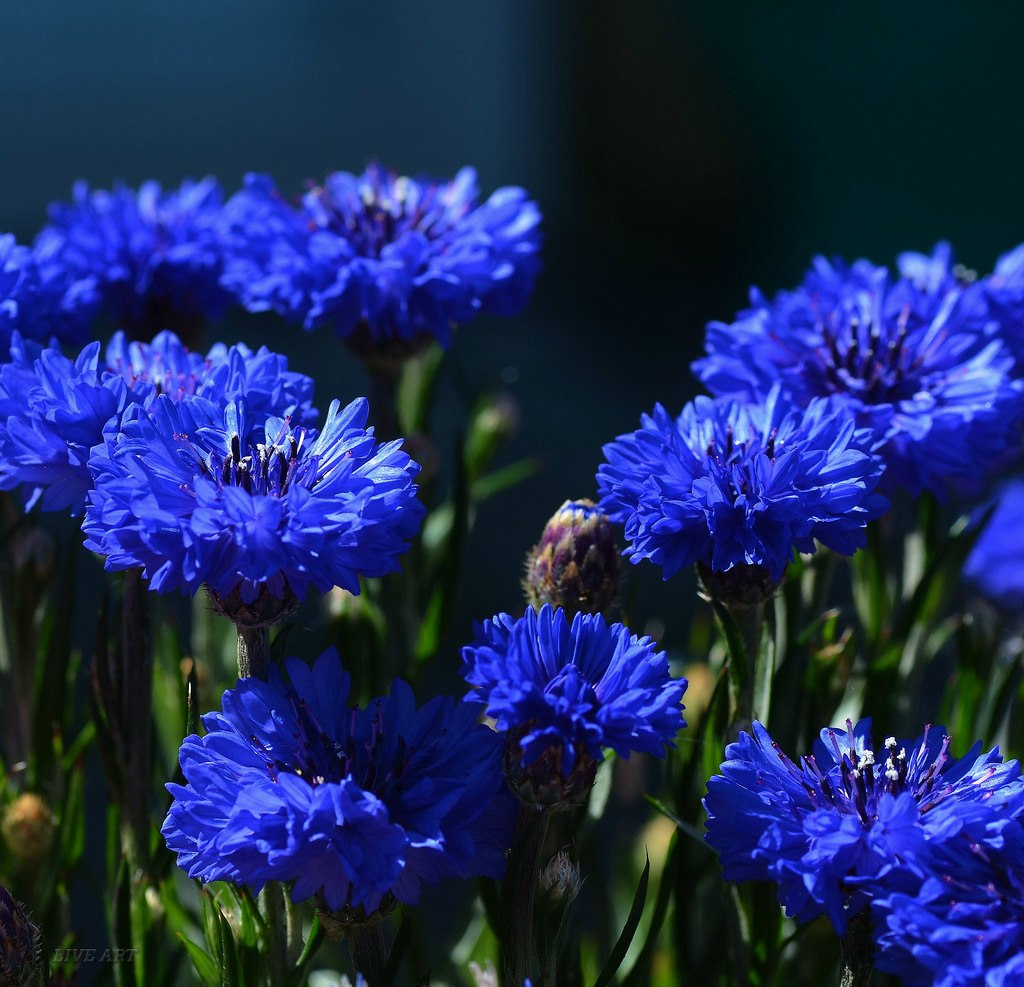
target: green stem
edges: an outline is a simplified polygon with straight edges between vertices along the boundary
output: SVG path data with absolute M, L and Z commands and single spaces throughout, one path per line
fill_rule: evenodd
M 292 968 L 290 960 L 286 911 L 288 907 L 288 892 L 284 885 L 276 881 L 271 881 L 265 885 L 259 896 L 259 901 L 264 918 L 267 935 L 267 967 L 268 983 L 274 986 L 288 984 Z
M 384 987 L 384 976 L 387 958 L 387 953 L 382 924 L 379 920 L 351 926 L 348 934 L 349 944 L 354 972 L 357 976 L 361 973 L 369 987 Z
M 237 649 L 239 678 L 253 677 L 266 681 L 268 673 L 270 660 L 269 637 L 269 626 L 265 624 L 255 625 L 236 624 L 238 638 Z
M 839 987 L 869 987 L 873 969 L 873 945 L 871 933 L 870 919 L 865 912 L 851 919 L 846 933 L 841 941 L 842 959 Z
M 764 603 L 727 603 L 712 601 L 713 606 L 723 632 L 728 648 L 728 667 L 730 702 L 729 735 L 734 738 L 741 729 L 748 729 L 754 718 L 754 689 L 764 621 Z
M 126 857 L 148 874 L 151 864 L 148 853 L 150 830 L 149 803 L 151 784 L 151 748 L 154 659 L 151 630 L 152 618 L 151 594 L 141 569 L 131 569 L 125 572 L 122 617 L 121 691 L 120 702 L 128 762 L 125 766 L 122 812 L 126 814 L 133 840 L 131 850 L 125 847 Z
M 383 366 L 367 361 L 366 365 L 369 381 L 370 422 L 374 427 L 374 435 L 378 441 L 390 441 L 400 436 L 400 426 L 398 418 L 397 395 L 401 367 Z
M 546 840 L 550 818 L 548 810 L 528 804 L 521 804 L 516 823 L 516 833 L 507 872 L 502 887 L 502 926 L 500 933 L 503 975 L 502 984 L 522 985 L 535 966 L 534 916 L 540 871 L 540 862 Z

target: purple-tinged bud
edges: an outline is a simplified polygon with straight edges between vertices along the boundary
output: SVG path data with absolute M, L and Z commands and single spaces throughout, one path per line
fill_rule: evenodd
M 617 599 L 619 583 L 619 554 L 610 520 L 589 500 L 565 501 L 546 524 L 540 540 L 527 557 L 523 586 L 528 602 L 538 610 L 547 603 L 564 609 L 569 620 L 578 612 L 608 614 Z
M 24 910 L 4 887 L 0 887 L 0 983 L 14 987 L 29 983 L 37 974 L 40 964 L 39 930 L 32 924 Z

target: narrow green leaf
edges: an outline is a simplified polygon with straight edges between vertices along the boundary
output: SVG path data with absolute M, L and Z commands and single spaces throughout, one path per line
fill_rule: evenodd
M 673 835 L 664 863 L 657 897 L 647 934 L 638 959 L 622 983 L 622 987 L 646 987 L 650 982 L 651 969 L 658 938 L 670 904 L 678 854 L 678 835 Z
M 219 926 L 218 953 L 221 970 L 221 976 L 220 983 L 221 987 L 238 987 L 239 983 L 238 972 L 238 961 L 232 928 L 223 912 L 219 912 Z
M 96 723 L 90 719 L 82 728 L 69 747 L 63 752 L 61 760 L 62 770 L 66 773 L 71 772 L 76 761 L 97 737 Z
M 412 924 L 407 913 L 403 908 L 401 923 L 398 931 L 390 949 L 382 977 L 382 987 L 391 987 L 397 975 L 398 969 L 408 949 L 412 936 Z
M 629 915 L 603 969 L 595 982 L 594 987 L 606 987 L 612 980 L 619 968 L 632 942 L 641 918 L 646 900 L 650 871 L 650 857 L 645 853 L 645 865 L 640 878 Z
M 706 841 L 704 834 L 701 830 L 683 820 L 655 797 L 649 794 L 644 795 L 645 800 L 660 813 L 670 820 L 680 831 L 697 842 L 711 854 L 715 852 Z
M 303 972 L 325 939 L 325 931 L 318 918 L 315 914 L 312 924 L 301 953 L 296 962 L 292 982 L 297 985 L 303 982 Z
M 716 685 L 710 702 L 701 725 L 700 735 L 701 755 L 704 782 L 719 771 L 725 753 L 723 739 L 726 733 L 729 713 L 728 682 L 727 673 L 723 670 Z
M 476 480 L 472 485 L 470 490 L 472 502 L 478 504 L 538 473 L 543 467 L 543 461 L 538 457 L 526 457 L 485 475 Z
M 221 979 L 216 962 L 200 947 L 187 938 L 180 930 L 176 935 L 184 945 L 191 959 L 196 970 L 206 987 L 220 987 Z
M 429 413 L 436 387 L 436 380 L 446 352 L 437 344 L 433 344 L 420 354 L 406 361 L 400 378 L 396 396 L 396 407 L 398 419 L 403 434 L 426 432 Z

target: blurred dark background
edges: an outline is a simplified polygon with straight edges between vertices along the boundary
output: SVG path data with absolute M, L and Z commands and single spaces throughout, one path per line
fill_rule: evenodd
M 592 495 L 603 442 L 630 428 L 659 400 L 675 413 L 696 391 L 687 366 L 700 350 L 704 323 L 742 307 L 751 282 L 772 290 L 793 284 L 816 251 L 890 262 L 901 249 L 927 250 L 939 237 L 952 240 L 962 261 L 983 270 L 1024 237 L 1020 50 L 1024 7 L 1007 4 L 776 4 L 667 0 L 558 4 L 540 0 L 290 3 L 250 0 L 36 2 L 0 10 L 0 227 L 27 243 L 43 222 L 48 201 L 67 198 L 77 177 L 98 187 L 215 174 L 231 194 L 247 170 L 269 170 L 286 190 L 336 169 L 359 171 L 371 157 L 407 172 L 449 176 L 463 163 L 477 166 L 485 194 L 505 183 L 528 187 L 545 212 L 545 270 L 530 310 L 516 320 L 481 320 L 458 334 L 438 418 L 439 432 L 453 431 L 472 389 L 507 391 L 520 405 L 520 426 L 505 459 L 540 451 L 546 468 L 522 486 L 487 503 L 479 515 L 451 649 L 471 636 L 471 620 L 517 606 L 521 558 L 563 498 Z M 296 368 L 317 376 L 320 406 L 363 390 L 361 369 L 328 334 L 308 335 L 267 317 L 234 316 L 217 336 L 287 351 Z M 685 642 L 692 587 L 645 568 L 633 578 L 635 628 L 660 614 L 669 646 Z

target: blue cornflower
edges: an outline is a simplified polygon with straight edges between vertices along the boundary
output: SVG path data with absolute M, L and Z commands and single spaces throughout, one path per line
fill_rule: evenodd
M 674 737 L 684 726 L 681 701 L 688 682 L 670 675 L 667 657 L 649 637 L 637 637 L 621 624 L 608 624 L 601 614 L 577 613 L 570 624 L 563 610 L 546 605 L 538 612 L 530 608 L 519 620 L 502 613 L 477 625 L 477 640 L 462 649 L 463 676 L 472 689 L 466 699 L 485 703 L 487 714 L 495 718 L 499 729 L 512 732 L 512 772 L 518 779 L 520 767 L 528 770 L 522 780 L 531 787 L 544 783 L 570 779 L 580 764 L 588 769 L 601 760 L 605 746 L 627 759 L 633 750 L 663 756 L 666 745 L 673 746 Z M 531 773 L 529 769 L 543 759 L 546 763 Z
M 206 320 L 220 318 L 232 295 L 219 283 L 224 266 L 220 225 L 223 192 L 215 179 L 208 177 L 196 182 L 187 180 L 176 190 L 164 191 L 157 182 L 147 181 L 137 191 L 119 184 L 112 191 L 90 190 L 83 181 L 74 186 L 72 203 L 52 203 L 49 212 L 50 223 L 39 234 L 35 246 L 77 278 L 95 278 L 105 314 L 113 324 L 135 336 L 150 337 L 166 327 L 190 338 L 195 337 Z
M 985 316 L 994 323 L 1001 338 L 1016 358 L 1015 377 L 1024 376 L 1024 243 L 1000 256 L 992 273 L 978 282 L 978 290 L 985 303 Z
M 751 307 L 730 324 L 712 322 L 707 326 L 706 357 L 693 363 L 694 372 L 713 394 L 760 401 L 776 384 L 799 406 L 815 397 L 835 395 L 855 412 L 858 426 L 872 429 L 887 465 L 885 483 L 919 493 L 924 490 L 941 493 L 948 478 L 984 474 L 1016 439 L 1016 427 L 1024 410 L 1024 393 L 1013 379 L 1013 355 L 979 310 L 979 295 L 971 285 L 960 285 L 947 248 L 940 244 L 932 258 L 906 254 L 900 261 L 906 276 L 894 277 L 885 269 L 861 260 L 848 267 L 818 258 L 800 287 L 769 300 L 756 290 L 751 293 Z
M 851 415 L 835 402 L 816 398 L 797 410 L 773 388 L 764 405 L 697 397 L 675 420 L 658 404 L 652 416 L 642 416 L 640 430 L 621 436 L 603 448 L 607 460 L 596 473 L 601 507 L 613 520 L 624 524 L 629 546 L 625 552 L 635 564 L 646 557 L 662 567 L 666 580 L 683 568 L 699 563 L 718 573 L 743 565 L 763 566 L 777 582 L 796 552 L 813 553 L 816 540 L 842 554 L 851 554 L 865 543 L 865 524 L 885 511 L 888 502 L 875 491 L 883 470 L 881 460 L 871 453 L 871 433 L 856 428 Z
M 204 715 L 205 737 L 187 736 L 179 753 L 186 785 L 168 784 L 174 799 L 161 832 L 191 878 L 234 881 L 257 890 L 269 880 L 293 882 L 292 897 L 297 902 L 317 895 L 321 907 L 363 909 L 367 915 L 394 902 L 415 903 L 422 885 L 450 877 L 501 876 L 511 838 L 515 804 L 502 784 L 502 740 L 480 722 L 474 705 L 439 696 L 417 710 L 410 687 L 396 679 L 389 694 L 363 709 L 347 706 L 350 680 L 333 648 L 319 657 L 312 669 L 297 659 L 286 659 L 287 681 L 276 667 L 270 669 L 268 682 L 246 678 L 222 697 L 223 712 Z
M 360 576 L 380 576 L 398 569 L 397 558 L 418 529 L 424 511 L 413 480 L 420 468 L 401 449 L 401 440 L 380 444 L 365 426 L 369 405 L 361 398 L 343 409 L 333 401 L 322 431 L 318 435 L 279 417 L 263 422 L 261 442 L 251 444 L 247 402 L 241 398 L 221 405 L 191 394 L 176 403 L 161 394 L 148 410 L 138 407 L 113 441 L 95 449 L 89 465 L 95 480 L 83 525 L 87 547 L 105 556 L 108 571 L 142 566 L 153 590 L 194 592 L 205 582 L 216 603 L 230 599 L 248 606 L 260 598 L 279 601 L 300 599 L 311 585 L 325 591 L 336 585 L 358 594 Z
M 1024 527 L 1024 479 L 1013 479 L 1005 484 L 998 493 L 995 509 L 974 545 L 964 567 L 964 574 L 991 600 L 1009 608 L 1017 608 L 1024 605 Z
M 23 338 L 43 342 L 54 339 L 61 343 L 82 345 L 91 337 L 91 325 L 98 307 L 98 296 L 94 279 L 90 277 L 75 277 L 43 250 L 34 250 L 17 244 L 12 236 L 4 235 L 0 237 L 0 354 L 8 351 L 13 333 L 18 332 Z
M 872 911 L 878 945 L 876 967 L 900 975 L 906 987 L 989 987 L 994 984 L 1024 983 L 1024 880 L 1024 831 L 1016 819 L 1003 828 L 999 847 L 976 841 L 968 829 L 958 836 L 958 853 L 946 854 L 940 865 L 914 894 L 895 893 L 875 901 Z
M 792 763 L 759 722 L 727 748 L 721 774 L 710 778 L 704 805 L 708 815 L 706 840 L 720 853 L 725 878 L 731 881 L 764 880 L 777 882 L 779 900 L 799 923 L 826 913 L 837 930 L 844 934 L 848 917 L 860 912 L 871 900 L 893 892 L 912 893 L 929 874 L 940 848 L 970 825 L 980 846 L 998 847 L 1004 827 L 1024 810 L 1024 786 L 1017 761 L 1003 762 L 997 748 L 984 755 L 979 742 L 959 761 L 948 754 L 950 739 L 939 729 L 929 728 L 913 743 L 887 738 L 877 757 L 871 744 L 869 719 L 854 726 L 848 720 L 846 730 L 824 729 L 812 755 Z
M 260 433 L 268 416 L 289 415 L 297 425 L 311 426 L 317 415 L 311 405 L 313 384 L 309 377 L 287 370 L 287 359 L 264 348 L 254 353 L 242 344 L 228 348 L 218 343 L 205 357 L 189 350 L 173 333 L 164 331 L 150 343 L 127 342 L 123 333 L 116 333 L 101 358 L 99 342 L 90 343 L 73 361 L 54 346 L 44 349 L 14 334 L 10 363 L 0 365 L 0 489 L 24 488 L 29 509 L 39 500 L 42 509 L 80 512 L 92 481 L 87 464 L 92 448 L 115 437 L 127 408 L 137 404 L 149 407 L 160 393 L 177 400 L 196 393 L 220 405 L 245 394 L 254 437 Z
M 506 186 L 479 204 L 475 170 L 465 167 L 448 183 L 401 176 L 372 163 L 361 176 L 337 171 L 306 193 L 297 208 L 287 203 L 267 175 L 248 175 L 243 190 L 231 199 L 225 210 L 231 233 L 224 283 L 253 311 L 274 310 L 310 329 L 327 324 L 361 353 L 393 346 L 412 350 L 433 337 L 447 346 L 453 325 L 467 323 L 480 314 L 514 315 L 527 305 L 539 267 L 540 213 L 523 189 Z

